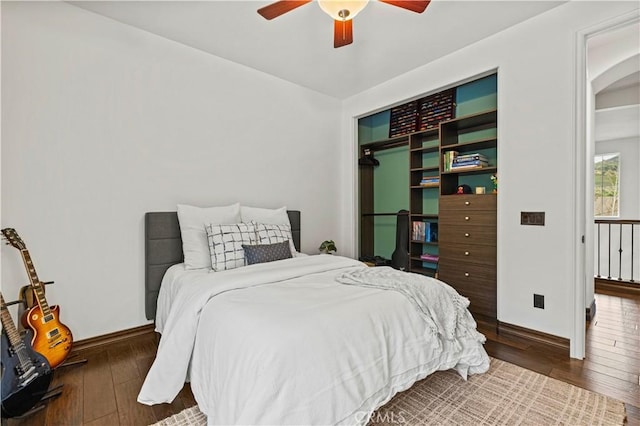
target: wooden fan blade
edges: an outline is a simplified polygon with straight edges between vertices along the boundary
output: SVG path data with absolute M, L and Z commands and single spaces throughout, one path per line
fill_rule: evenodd
M 430 3 L 430 0 L 419 1 L 411 0 L 379 0 L 380 2 L 388 4 L 418 13 L 422 13 L 427 7 Z
M 281 0 L 263 7 L 258 10 L 258 13 L 266 19 L 270 20 L 275 18 L 296 8 L 311 2 L 313 0 L 296 1 L 298 0 Z
M 334 20 L 334 48 L 337 48 L 353 43 L 352 20 L 348 20 L 344 21 L 340 20 Z

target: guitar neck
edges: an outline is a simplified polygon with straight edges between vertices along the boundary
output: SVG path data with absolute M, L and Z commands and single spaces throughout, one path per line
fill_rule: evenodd
M 5 303 L 2 293 L 0 293 L 0 317 L 3 329 L 7 336 L 12 349 L 16 356 L 19 366 L 16 364 L 16 369 L 19 375 L 18 379 L 22 387 L 35 379 L 39 374 L 35 367 L 25 344 L 10 315 Z M 9 374 L 5 371 L 6 363 L 3 367 L 3 374 Z M 7 352 L 3 352 L 3 365 L 5 362 L 4 356 Z M 3 398 L 3 411 L 5 401 Z
M 20 346 L 19 345 L 22 341 L 19 333 L 9 313 L 7 308 L 3 297 L 0 292 L 0 317 L 2 325 L 13 348 Z
M 20 250 L 24 264 L 28 274 L 31 286 L 33 290 L 41 310 L 45 316 L 50 315 L 50 309 L 46 300 L 44 290 L 44 286 L 38 277 L 36 271 L 29 253 L 27 249 Z

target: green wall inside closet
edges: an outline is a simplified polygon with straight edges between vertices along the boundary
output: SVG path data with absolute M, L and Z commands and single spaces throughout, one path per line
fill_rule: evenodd
M 409 165 L 408 146 L 377 151 L 374 156 L 381 164 L 374 169 L 374 213 L 395 213 L 399 210 L 409 208 Z M 374 221 L 374 254 L 390 259 L 395 248 L 396 216 L 375 216 Z
M 373 156 L 381 163 L 373 170 L 374 213 L 394 213 L 402 209 L 409 210 L 409 154 L 408 145 L 376 151 Z M 497 108 L 497 75 L 494 74 L 456 87 L 456 117 L 459 117 Z M 360 145 L 389 139 L 390 109 L 358 119 L 358 141 Z M 375 216 L 374 221 L 374 254 L 390 259 L 395 248 L 396 216 Z M 492 182 L 485 176 L 466 176 L 461 180 L 472 187 L 485 186 L 489 191 Z M 438 190 L 433 189 L 433 198 L 425 197 L 423 211 L 437 215 L 438 205 Z M 463 135 L 459 141 L 496 137 L 496 128 Z M 428 162 L 437 166 L 439 162 L 439 153 L 431 153 Z M 488 150 L 484 153 L 494 164 L 497 160 L 495 151 Z

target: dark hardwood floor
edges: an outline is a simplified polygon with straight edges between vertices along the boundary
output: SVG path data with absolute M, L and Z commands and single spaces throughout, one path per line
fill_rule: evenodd
M 6 421 L 7 426 L 38 425 L 89 425 L 93 426 L 136 425 L 148 425 L 194 405 L 195 401 L 187 385 L 172 404 L 163 404 L 151 407 L 135 402 L 138 392 L 155 355 L 157 340 L 154 335 L 149 334 L 142 337 L 79 353 L 76 357 L 88 359 L 87 364 L 61 368 L 56 371 L 54 382 L 64 384 L 62 395 L 48 403 L 47 407 L 26 418 Z M 484 329 L 488 339 L 486 349 L 491 356 L 507 361 L 548 376 L 615 398 L 626 403 L 628 425 L 640 425 L 640 296 L 628 296 L 620 297 L 609 294 L 597 294 L 597 314 L 587 329 L 586 359 L 582 361 L 570 359 L 556 351 L 535 346 L 523 340 L 506 339 Z
M 628 425 L 640 425 L 640 295 L 618 294 L 614 292 L 599 292 L 596 296 L 596 314 L 591 323 L 587 323 L 586 346 L 586 356 L 584 360 L 571 359 L 549 348 L 532 345 L 528 342 L 515 339 L 507 340 L 486 330 L 482 330 L 488 338 L 485 347 L 489 355 L 512 363 L 548 376 L 619 400 L 625 403 Z

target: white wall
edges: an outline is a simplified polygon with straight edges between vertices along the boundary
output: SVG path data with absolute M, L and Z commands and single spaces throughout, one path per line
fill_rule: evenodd
M 352 165 L 355 149 L 353 118 L 424 93 L 431 93 L 488 70 L 498 69 L 498 129 L 500 186 L 498 200 L 498 320 L 563 337 L 572 337 L 574 302 L 571 298 L 574 281 L 573 263 L 574 237 L 574 139 L 576 34 L 580 30 L 638 8 L 634 2 L 570 2 L 507 30 L 394 79 L 345 101 L 342 127 L 345 144 L 342 176 L 349 184 L 344 186 L 343 233 L 347 236 L 356 236 L 356 176 Z M 545 227 L 520 226 L 520 211 L 546 211 Z M 533 308 L 533 293 L 545 294 L 545 310 Z M 429 42 L 417 41 L 416 48 L 429 48 Z M 354 252 L 356 238 L 352 237 L 354 244 L 350 249 Z
M 49 303 L 61 305 L 61 320 L 73 330 L 76 341 L 144 324 L 143 220 L 144 212 L 174 210 L 177 202 L 208 206 L 237 202 L 264 207 L 286 206 L 302 211 L 302 251 L 316 253 L 320 241 L 334 238 L 340 249 L 337 189 L 339 183 L 333 171 L 339 155 L 340 101 L 60 2 L 2 2 L 2 227 L 14 227 L 25 240 L 41 280 L 56 280 L 47 290 Z M 28 281 L 17 250 L 2 246 L 2 289 L 7 300 L 15 298 L 19 287 Z
M 601 92 L 596 96 L 596 108 L 597 110 L 627 105 L 636 105 L 640 104 L 640 85 L 637 84 L 629 87 L 625 87 L 613 90 L 609 90 Z

